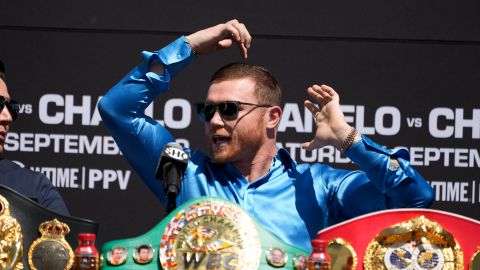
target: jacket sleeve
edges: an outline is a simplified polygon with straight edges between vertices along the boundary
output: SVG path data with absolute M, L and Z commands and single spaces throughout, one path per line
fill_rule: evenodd
M 346 219 L 375 211 L 394 208 L 428 208 L 434 201 L 434 192 L 430 185 L 409 163 L 409 153 L 404 149 L 389 150 L 364 137 L 345 153 L 353 162 L 360 166 L 361 170 L 351 171 L 338 170 L 327 168 L 322 173 L 322 177 L 326 177 L 327 182 L 334 183 L 330 199 L 332 206 L 332 216 L 337 222 Z M 390 168 L 390 161 L 392 157 L 399 161 L 399 166 L 395 168 Z
M 98 107 L 101 117 L 126 159 L 147 185 L 159 199 L 164 200 L 162 183 L 155 179 L 156 168 L 163 146 L 174 139 L 167 129 L 155 120 L 145 115 L 145 110 L 158 94 L 168 90 L 170 80 L 193 60 L 194 55 L 189 45 L 185 42 L 185 38 L 181 37 L 160 50 L 153 52 L 142 52 L 143 63 L 136 67 L 109 91 L 100 101 Z M 149 71 L 150 65 L 156 62 L 161 63 L 164 68 L 164 75 L 159 75 Z

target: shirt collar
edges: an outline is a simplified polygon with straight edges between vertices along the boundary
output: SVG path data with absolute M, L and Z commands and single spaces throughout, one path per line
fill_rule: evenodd
M 277 152 L 276 156 L 274 157 L 277 159 L 285 166 L 285 169 L 291 169 L 295 168 L 296 164 L 296 163 L 292 158 L 290 155 L 290 153 L 284 148 L 280 148 Z

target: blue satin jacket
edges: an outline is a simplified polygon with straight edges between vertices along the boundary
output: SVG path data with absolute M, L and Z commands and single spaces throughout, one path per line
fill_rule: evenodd
M 405 150 L 389 150 L 364 137 L 345 153 L 351 160 L 360 166 L 361 170 L 354 171 L 335 169 L 323 164 L 297 164 L 285 149 L 279 149 L 272 163 L 270 172 L 250 184 L 232 164 L 213 164 L 207 155 L 197 150 L 189 149 L 190 157 L 177 203 L 180 204 L 188 200 L 202 196 L 220 197 L 237 203 L 269 231 L 287 243 L 307 250 L 311 249 L 310 241 L 320 229 L 356 216 L 383 209 L 405 207 L 429 207 L 433 201 L 433 190 L 420 174 L 409 165 L 409 153 Z M 128 161 L 158 198 L 165 202 L 162 183 L 155 178 L 156 168 L 163 146 L 174 139 L 167 129 L 143 113 L 145 109 L 159 93 L 168 91 L 169 81 L 196 57 L 182 36 L 159 51 L 142 53 L 143 63 L 134 69 L 107 93 L 99 103 L 99 110 L 105 124 Z M 163 63 L 165 67 L 164 75 L 160 76 L 147 70 L 149 66 L 154 61 Z M 389 169 L 390 156 L 396 156 L 401 166 L 394 170 Z

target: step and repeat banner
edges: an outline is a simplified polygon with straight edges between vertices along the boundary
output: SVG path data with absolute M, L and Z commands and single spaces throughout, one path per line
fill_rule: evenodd
M 99 243 L 114 239 L 131 237 L 144 233 L 160 221 L 164 215 L 164 208 L 127 163 L 99 117 L 97 105 L 102 96 L 131 69 L 139 63 L 141 50 L 156 50 L 183 34 L 236 17 L 246 23 L 254 37 L 247 62 L 267 66 L 277 78 L 283 90 L 283 117 L 280 123 L 278 145 L 287 149 L 298 162 L 318 162 L 341 168 L 356 169 L 353 164 L 331 146 L 307 152 L 299 146 L 313 137 L 314 126 L 312 115 L 303 106 L 307 87 L 313 84 L 328 84 L 338 91 L 347 121 L 365 135 L 390 148 L 403 147 L 410 151 L 410 161 L 435 189 L 435 208 L 480 220 L 480 109 L 478 88 L 480 84 L 480 36 L 465 29 L 457 33 L 441 23 L 433 36 L 429 36 L 425 25 L 417 29 L 411 25 L 403 28 L 395 23 L 378 25 L 364 18 L 364 33 L 354 21 L 332 22 L 339 30 L 330 29 L 322 19 L 312 18 L 317 28 L 311 26 L 298 9 L 288 21 L 299 19 L 297 27 L 279 17 L 288 14 L 288 6 L 281 6 L 281 12 L 268 14 L 279 26 L 274 26 L 257 10 L 253 13 L 245 6 L 236 11 L 227 6 L 217 7 L 217 11 L 229 14 L 207 16 L 213 12 L 205 7 L 200 19 L 186 20 L 193 11 L 186 10 L 179 22 L 175 25 L 180 9 L 157 19 L 152 26 L 146 25 L 153 18 L 142 19 L 138 9 L 132 18 L 127 19 L 128 7 L 120 6 L 118 14 L 104 7 L 96 12 L 86 8 L 78 11 L 82 16 L 75 17 L 75 11 L 70 9 L 56 20 L 51 18 L 43 5 L 38 11 L 46 16 L 33 15 L 31 20 L 10 15 L 14 8 L 4 9 L 0 29 L 0 57 L 7 67 L 7 82 L 11 96 L 22 103 L 20 116 L 13 125 L 6 141 L 4 157 L 15 161 L 27 168 L 44 173 L 60 191 L 72 215 L 100 222 Z M 198 120 L 193 104 L 204 99 L 211 74 L 219 67 L 231 62 L 242 61 L 237 48 L 207 56 L 201 56 L 173 80 L 169 93 L 159 96 L 146 112 L 169 129 L 183 146 L 204 149 L 203 126 Z M 308 15 L 313 13 L 304 5 L 303 9 Z M 399 14 L 395 14 L 396 22 L 402 23 Z M 464 25 L 471 23 L 466 16 Z M 380 17 L 385 21 L 388 13 Z

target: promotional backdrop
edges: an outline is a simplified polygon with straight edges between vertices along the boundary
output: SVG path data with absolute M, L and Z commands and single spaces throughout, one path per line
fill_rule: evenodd
M 329 84 L 340 94 L 342 107 L 349 122 L 363 134 L 388 147 L 406 147 L 410 151 L 412 163 L 432 185 L 436 194 L 433 208 L 456 213 L 480 220 L 480 109 L 478 88 L 480 84 L 480 4 L 474 0 L 456 4 L 450 1 L 385 3 L 385 1 L 297 2 L 257 1 L 237 3 L 232 1 L 144 1 L 140 3 L 113 1 L 94 3 L 83 1 L 60 1 L 36 2 L 0 0 L 0 57 L 6 65 L 10 95 L 22 103 L 21 113 L 8 136 L 4 157 L 18 162 L 27 168 L 44 173 L 59 190 L 73 216 L 91 219 L 100 223 L 98 245 L 110 240 L 137 236 L 147 231 L 164 217 L 164 208 L 142 182 L 125 160 L 101 121 L 96 106 L 100 98 L 132 68 L 139 63 L 141 50 L 157 50 L 182 35 L 235 18 L 246 24 L 254 38 L 247 62 L 266 66 L 277 77 L 283 90 L 284 114 L 279 127 L 279 144 L 287 149 L 298 162 L 326 162 L 336 168 L 357 168 L 331 147 L 310 151 L 300 149 L 301 143 L 311 139 L 314 127 L 312 116 L 303 106 L 307 87 L 313 84 Z M 196 115 L 193 104 L 204 99 L 210 76 L 217 68 L 230 62 L 243 61 L 237 48 L 199 58 L 172 81 L 170 93 L 160 96 L 146 112 L 163 123 L 184 146 L 204 148 L 203 127 Z

